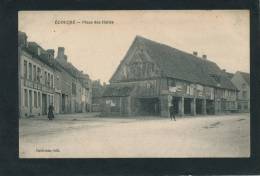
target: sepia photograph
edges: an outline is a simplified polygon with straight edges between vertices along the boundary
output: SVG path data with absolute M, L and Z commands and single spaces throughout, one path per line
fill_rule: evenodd
M 18 70 L 19 114 L 19 158 L 250 158 L 250 15 L 249 10 L 70 10 L 66 11 L 18 11 Z

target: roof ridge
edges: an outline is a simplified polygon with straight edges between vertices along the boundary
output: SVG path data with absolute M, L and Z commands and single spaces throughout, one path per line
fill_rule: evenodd
M 188 52 L 181 50 L 169 45 L 156 41 L 146 38 L 140 35 L 136 35 L 135 40 L 145 40 L 154 44 L 158 44 L 162 46 L 166 47 L 170 49 L 173 49 L 179 52 L 181 52 L 185 54 L 187 54 L 191 56 L 192 56 L 193 59 L 198 59 L 196 60 L 208 62 L 216 64 L 216 63 L 210 60 L 206 59 L 206 60 L 201 58 L 201 57 L 196 56 Z

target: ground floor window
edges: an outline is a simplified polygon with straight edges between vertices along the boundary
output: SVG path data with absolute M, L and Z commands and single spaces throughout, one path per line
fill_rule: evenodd
M 37 107 L 37 93 L 38 92 L 34 91 L 34 107 L 38 108 Z
M 28 107 L 28 90 L 26 89 L 24 89 L 24 106 L 27 107 Z
M 38 106 L 41 107 L 41 99 L 40 92 L 38 92 Z
M 47 97 L 48 101 L 47 99 L 48 105 L 50 105 L 50 95 L 47 95 Z

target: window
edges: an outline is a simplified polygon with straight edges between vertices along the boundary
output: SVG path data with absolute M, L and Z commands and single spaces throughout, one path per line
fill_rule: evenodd
M 24 60 L 24 78 L 27 79 L 27 61 Z
M 242 85 L 242 89 L 245 89 L 246 85 L 244 82 Z
M 38 107 L 41 107 L 41 99 L 40 92 L 38 92 Z
M 151 88 L 151 84 L 149 83 L 150 82 L 146 83 L 146 88 L 149 89 Z
M 72 94 L 75 95 L 76 95 L 76 84 L 74 83 L 72 83 Z
M 45 70 L 44 75 L 44 80 L 46 86 L 47 84 L 47 72 Z
M 248 92 L 244 91 L 242 92 L 242 96 L 245 100 L 246 99 L 247 93 Z
M 52 85 L 50 85 L 52 89 L 53 87 L 53 75 L 51 75 L 51 80 L 50 84 Z
M 40 82 L 41 72 L 41 70 L 38 66 L 37 71 L 37 82 Z
M 37 80 L 36 75 L 36 65 L 33 65 L 33 80 L 36 81 Z
M 38 92 L 34 91 L 34 107 L 38 108 L 37 107 L 37 93 Z
M 24 89 L 24 106 L 27 107 L 28 107 L 28 93 L 27 89 Z
M 176 87 L 176 83 L 175 80 L 171 79 L 168 79 L 168 86 L 172 87 Z
M 248 109 L 248 105 L 246 103 L 244 106 L 245 111 L 246 110 Z
M 29 63 L 29 80 L 32 80 L 32 65 L 33 64 Z
M 48 73 L 47 85 L 50 86 L 50 74 Z

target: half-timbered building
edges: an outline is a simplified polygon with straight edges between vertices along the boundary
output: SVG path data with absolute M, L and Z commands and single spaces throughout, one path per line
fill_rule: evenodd
M 110 80 L 110 84 L 106 88 L 103 94 L 102 109 L 102 115 L 109 115 L 135 116 L 142 115 L 155 115 L 168 116 L 169 112 L 169 106 L 174 105 L 176 113 L 181 116 L 185 115 L 208 114 L 213 114 L 233 111 L 237 108 L 236 101 L 236 95 L 237 91 L 232 82 L 228 79 L 223 71 L 213 62 L 207 59 L 206 54 L 199 58 L 196 53 L 190 54 L 174 48 L 145 38 L 137 36 L 134 40 L 128 51 Z

